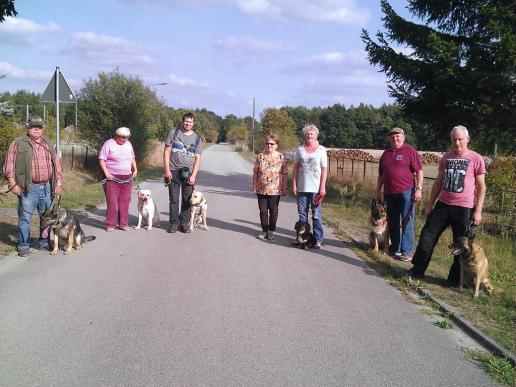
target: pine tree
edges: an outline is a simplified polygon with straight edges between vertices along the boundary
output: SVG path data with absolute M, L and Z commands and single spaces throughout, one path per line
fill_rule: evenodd
M 492 151 L 495 142 L 506 152 L 516 152 L 516 143 L 513 138 L 516 128 L 516 6 L 515 0 L 495 0 L 491 1 L 471 0 L 409 0 L 407 8 L 413 16 L 424 23 L 420 24 L 404 19 L 397 14 L 386 0 L 381 0 L 385 33 L 377 32 L 378 42 L 373 41 L 366 30 L 362 30 L 362 39 L 366 46 L 370 63 L 380 67 L 389 79 L 389 94 L 404 106 L 406 113 L 423 124 L 417 140 L 423 140 L 425 146 L 433 145 L 442 148 L 449 145 L 449 133 L 452 127 L 458 124 L 466 125 L 471 131 L 474 143 L 482 151 Z

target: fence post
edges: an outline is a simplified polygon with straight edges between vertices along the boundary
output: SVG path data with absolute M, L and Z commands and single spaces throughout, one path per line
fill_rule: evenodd
M 85 158 L 84 167 L 86 168 L 88 165 L 88 151 L 89 147 L 87 146 L 86 145 Z
M 71 168 L 73 171 L 74 159 L 74 146 L 72 146 L 72 154 L 71 158 L 72 156 L 71 164 Z
M 352 158 L 351 160 L 352 167 L 351 172 L 351 177 L 353 180 L 354 174 L 354 161 Z
M 367 166 L 366 164 L 366 160 L 364 160 L 363 163 L 363 183 L 365 183 L 366 179 L 366 170 Z

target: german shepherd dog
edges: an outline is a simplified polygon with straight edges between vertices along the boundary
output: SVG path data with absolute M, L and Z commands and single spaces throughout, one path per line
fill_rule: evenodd
M 487 258 L 481 246 L 477 243 L 473 241 L 473 238 L 466 236 L 456 238 L 452 244 L 449 247 L 453 254 L 459 256 L 460 266 L 460 276 L 459 291 L 462 291 L 465 283 L 471 285 L 475 286 L 474 298 L 478 298 L 479 294 L 480 285 L 481 283 L 488 294 L 492 294 L 493 288 L 488 277 L 489 271 L 489 267 Z
M 304 221 L 296 221 L 294 228 L 296 232 L 296 241 L 292 244 L 297 245 L 305 250 L 307 250 L 314 247 L 316 243 L 316 239 L 314 235 L 313 235 L 311 231 L 311 227 L 309 223 Z
M 77 218 L 68 209 L 61 205 L 57 205 L 47 209 L 43 215 L 43 227 L 51 229 L 53 233 L 53 250 L 49 253 L 53 255 L 57 254 L 58 248 L 63 247 L 65 248 L 64 255 L 70 255 L 72 248 L 79 249 L 85 244 L 83 243 L 96 239 L 95 235 L 86 237 Z
M 380 201 L 373 197 L 371 204 L 370 211 L 370 222 L 372 229 L 369 235 L 369 245 L 373 251 L 379 251 L 380 248 L 384 253 L 388 254 L 388 252 L 390 241 L 387 219 L 387 214 L 382 201 Z

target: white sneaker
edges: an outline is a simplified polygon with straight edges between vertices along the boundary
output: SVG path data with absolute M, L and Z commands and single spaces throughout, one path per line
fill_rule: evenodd
M 266 240 L 267 238 L 267 232 L 260 232 L 262 233 L 258 234 L 256 238 L 263 240 Z
M 267 239 L 271 240 L 275 240 L 274 232 L 272 231 L 268 231 L 267 235 Z

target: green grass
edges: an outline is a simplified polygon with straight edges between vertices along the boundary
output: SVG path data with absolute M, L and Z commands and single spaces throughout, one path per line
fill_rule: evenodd
M 484 249 L 490 264 L 490 277 L 495 291 L 490 297 L 482 291 L 477 299 L 473 299 L 473 289 L 466 289 L 460 294 L 456 288 L 448 287 L 446 283 L 447 274 L 452 261 L 451 253 L 447 247 L 451 242 L 451 234 L 449 230 L 444 233 L 435 249 L 427 274 L 427 279 L 415 281 L 401 274 L 412 265 L 395 260 L 381 253 L 372 252 L 367 245 L 367 236 L 370 231 L 368 219 L 370 201 L 373 196 L 372 188 L 364 187 L 357 183 L 343 182 L 332 178 L 327 187 L 328 194 L 323 212 L 325 223 L 336 229 L 354 236 L 364 242 L 353 244 L 354 251 L 390 283 L 403 291 L 416 287 L 424 287 L 429 290 L 437 297 L 457 309 L 480 329 L 512 352 L 516 351 L 516 289 L 515 278 L 516 274 L 514 253 L 515 241 L 508 237 L 489 235 L 481 231 L 477 233 L 476 240 Z M 425 221 L 419 212 L 416 218 L 416 239 Z
M 483 366 L 488 374 L 498 383 L 509 386 L 516 386 L 516 370 L 506 358 L 489 355 L 484 352 L 474 351 L 466 351 L 467 356 L 476 361 L 480 362 Z
M 452 329 L 454 326 L 449 320 L 445 319 L 432 323 L 436 326 L 442 329 Z

